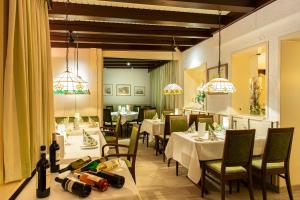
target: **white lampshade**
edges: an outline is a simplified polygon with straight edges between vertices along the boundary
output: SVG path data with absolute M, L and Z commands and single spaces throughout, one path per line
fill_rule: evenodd
M 205 85 L 204 90 L 206 93 L 211 94 L 223 94 L 234 93 L 236 90 L 234 85 L 226 79 L 224 78 L 214 78 Z
M 166 95 L 172 95 L 183 94 L 183 89 L 178 85 L 174 83 L 171 83 L 164 87 L 163 92 Z

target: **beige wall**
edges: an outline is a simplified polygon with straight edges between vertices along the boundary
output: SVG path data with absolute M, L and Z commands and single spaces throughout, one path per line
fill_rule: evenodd
M 300 114 L 299 110 L 300 104 L 300 55 L 299 57 L 300 49 L 300 40 L 298 41 L 282 41 L 281 46 L 281 52 L 280 91 L 280 115 L 281 113 L 280 121 L 281 127 L 295 127 L 292 150 L 290 166 L 291 172 L 291 178 L 292 184 L 300 184 L 300 162 L 299 158 L 300 146 Z
M 195 98 L 198 93 L 197 89 L 200 85 L 201 83 L 205 83 L 206 81 L 206 65 L 204 64 L 196 68 L 184 70 L 184 105 L 186 105 L 194 101 Z
M 90 95 L 55 95 L 54 100 L 55 116 L 73 116 L 75 112 L 75 104 L 76 106 L 76 112 L 79 112 L 82 116 L 87 115 L 97 115 L 101 116 L 98 112 L 102 110 L 102 83 L 103 61 L 102 50 L 96 49 L 79 49 L 79 75 L 85 80 L 89 82 Z M 65 57 L 66 55 L 65 49 L 56 48 L 52 48 L 52 55 L 53 77 L 54 78 L 65 71 L 66 67 Z M 69 58 L 69 65 L 72 72 L 76 73 L 76 71 L 74 60 L 74 49 L 70 49 Z

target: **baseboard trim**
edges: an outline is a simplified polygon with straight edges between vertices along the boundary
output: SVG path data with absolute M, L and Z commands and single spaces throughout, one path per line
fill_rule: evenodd
M 17 189 L 11 196 L 9 199 L 10 200 L 15 200 L 22 191 L 30 181 L 35 174 L 36 172 L 36 170 L 34 169 L 31 174 L 31 176 L 25 179 L 22 183 Z

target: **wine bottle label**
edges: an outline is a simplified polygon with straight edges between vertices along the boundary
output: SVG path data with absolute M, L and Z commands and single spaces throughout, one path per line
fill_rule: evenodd
M 74 180 L 69 179 L 66 181 L 65 188 L 66 190 L 70 192 L 72 192 L 72 188 L 75 182 Z
M 60 151 L 58 150 L 56 150 L 56 165 L 59 165 L 60 163 Z
M 102 180 L 102 178 L 89 174 L 87 174 L 87 179 L 88 179 L 97 183 L 98 182 Z
M 106 168 L 107 170 L 111 170 L 118 167 L 119 166 L 119 162 L 116 160 L 109 160 L 111 161 L 107 161 L 105 162 Z
M 50 168 L 49 166 L 46 171 L 46 189 L 50 188 L 51 179 L 51 175 Z

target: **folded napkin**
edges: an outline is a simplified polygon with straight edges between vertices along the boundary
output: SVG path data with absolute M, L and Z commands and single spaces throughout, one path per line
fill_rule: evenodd
M 83 144 L 86 146 L 95 146 L 99 143 L 92 137 L 91 137 L 83 128 Z
M 204 123 L 198 122 L 198 132 L 202 133 L 206 131 L 206 123 Z
M 157 113 L 156 113 L 152 119 L 155 120 L 159 119 Z
M 190 132 L 195 132 L 196 130 L 195 122 L 194 121 L 190 127 L 189 127 L 187 131 Z
M 161 121 L 164 121 L 165 119 L 164 114 L 161 114 Z

